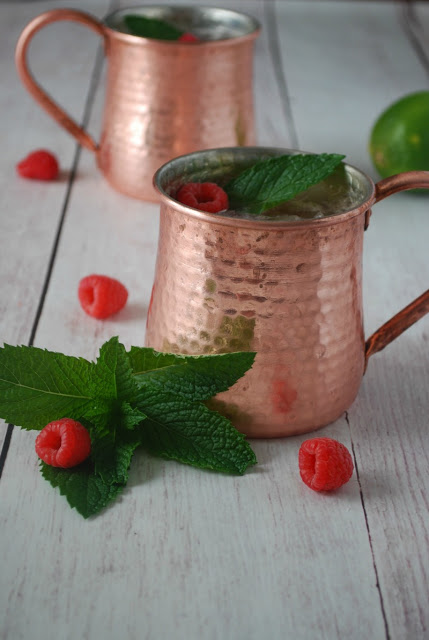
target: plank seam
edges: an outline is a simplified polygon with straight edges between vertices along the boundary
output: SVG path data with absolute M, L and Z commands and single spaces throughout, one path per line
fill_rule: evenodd
M 13 424 L 8 424 L 6 434 L 0 454 L 0 478 L 1 480 L 2 473 L 7 455 L 9 448 L 12 435 L 13 428 Z
M 38 326 L 42 312 L 51 278 L 55 260 L 57 255 L 62 232 L 71 195 L 72 188 L 76 177 L 81 150 L 81 146 L 77 143 L 68 185 L 52 248 L 39 303 L 34 320 L 29 342 L 29 346 L 33 345 Z M 104 55 L 100 47 L 97 51 L 95 63 L 91 78 L 90 87 L 84 109 L 84 113 L 81 126 L 85 128 L 89 121 L 90 113 L 98 84 L 98 80 Z
M 415 12 L 414 0 L 406 0 L 405 4 L 401 8 L 401 21 L 404 32 L 423 67 L 428 77 L 429 77 L 429 56 L 424 46 L 425 38 L 420 22 Z
M 281 104 L 289 134 L 292 148 L 299 149 L 298 136 L 293 118 L 288 87 L 281 57 L 276 18 L 275 14 L 276 10 L 276 0 L 265 0 L 263 3 L 265 19 L 266 20 L 270 55 L 273 65 L 281 100 Z
M 360 498 L 363 511 L 368 538 L 372 560 L 376 582 L 376 586 L 379 596 L 381 611 L 385 629 L 386 640 L 391 640 L 383 596 L 380 583 L 373 545 L 365 503 L 357 460 L 354 444 L 351 431 L 351 427 L 348 413 L 346 410 L 345 415 L 345 419 L 348 425 L 352 451 L 353 458 L 359 490 Z
M 48 264 L 39 301 L 33 322 L 28 343 L 28 346 L 33 346 L 39 323 L 42 313 L 53 270 L 54 265 L 58 251 L 59 244 L 71 195 L 71 191 L 76 177 L 78 164 L 81 151 L 80 145 L 76 145 L 75 151 L 65 196 L 52 246 Z M 104 56 L 102 47 L 98 47 L 93 70 L 91 76 L 89 88 L 84 107 L 81 126 L 86 127 L 89 121 L 91 112 L 99 82 Z M 0 454 L 0 480 L 3 472 L 11 442 L 14 425 L 8 424 L 6 435 Z

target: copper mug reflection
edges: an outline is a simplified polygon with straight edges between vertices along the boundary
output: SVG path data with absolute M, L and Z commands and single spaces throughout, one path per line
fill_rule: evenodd
M 44 109 L 84 147 L 95 153 L 98 166 L 111 185 L 120 192 L 144 200 L 157 200 L 152 184 L 152 177 L 156 170 L 171 158 L 196 150 L 219 146 L 254 144 L 253 79 L 253 43 L 259 32 L 259 25 L 255 19 L 242 13 L 213 7 L 145 6 L 119 10 L 109 15 L 102 21 L 84 12 L 70 9 L 55 9 L 40 15 L 28 24 L 20 36 L 16 50 L 16 65 L 23 84 Z M 34 79 L 28 65 L 28 47 L 34 35 L 47 24 L 62 20 L 75 21 L 88 27 L 102 37 L 108 64 L 102 132 L 99 144 L 60 107 L 52 99 Z M 124 26 L 124 16 L 129 13 L 166 20 L 200 37 L 202 41 L 194 44 L 150 39 L 130 35 Z
M 419 187 L 429 188 L 429 172 L 409 172 L 382 180 L 375 185 L 361 170 L 345 165 L 349 182 L 357 187 L 359 196 L 348 211 L 316 220 L 292 221 L 274 221 L 234 218 L 204 213 L 180 204 L 173 197 L 179 185 L 189 181 L 217 180 L 226 167 L 236 165 L 248 166 L 261 158 L 292 151 L 260 148 L 209 150 L 174 159 L 157 172 L 154 182 L 161 196 L 160 234 L 153 291 L 147 320 L 146 345 L 158 350 L 192 354 L 204 354 L 249 350 L 258 352 L 253 367 L 229 391 L 216 396 L 213 406 L 230 418 L 237 428 L 251 437 L 277 437 L 309 432 L 336 420 L 355 400 L 369 356 L 379 351 L 429 311 L 429 290 L 396 315 L 365 341 L 363 326 L 362 291 L 362 258 L 364 229 L 368 226 L 373 204 L 398 191 Z

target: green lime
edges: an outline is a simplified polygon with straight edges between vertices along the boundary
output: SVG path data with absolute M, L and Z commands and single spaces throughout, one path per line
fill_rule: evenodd
M 404 171 L 419 170 L 429 170 L 429 91 L 422 91 L 405 96 L 388 107 L 377 120 L 370 135 L 369 151 L 374 165 L 381 177 L 387 177 Z

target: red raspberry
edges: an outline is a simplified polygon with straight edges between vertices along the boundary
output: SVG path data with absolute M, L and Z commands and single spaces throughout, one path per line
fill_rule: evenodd
M 48 424 L 42 429 L 36 439 L 35 448 L 37 454 L 46 464 L 56 467 L 69 468 L 77 465 L 84 461 L 90 454 L 91 444 L 89 433 L 85 427 L 78 422 L 68 418 L 64 418 Z
M 107 276 L 94 274 L 85 277 L 79 282 L 78 295 L 81 306 L 88 315 L 99 319 L 103 319 L 119 311 L 125 306 L 128 296 L 128 292 L 124 285 L 117 280 Z
M 50 152 L 46 150 L 37 150 L 30 153 L 26 158 L 19 162 L 16 166 L 17 171 L 20 176 L 30 179 L 43 180 L 47 181 L 57 179 L 59 172 L 59 166 L 56 157 Z
M 201 40 L 197 36 L 189 32 L 185 32 L 178 38 L 178 42 L 193 43 L 199 42 Z
M 298 460 L 300 473 L 303 482 L 312 489 L 316 491 L 324 491 L 336 489 L 343 485 L 351 478 L 353 471 L 353 463 L 352 458 L 347 448 L 339 442 L 333 439 L 325 437 L 320 437 L 304 441 L 300 447 Z
M 199 210 L 212 213 L 216 213 L 228 209 L 229 204 L 227 195 L 223 189 L 214 183 L 207 182 L 205 183 L 187 183 L 182 186 L 177 193 L 176 198 L 181 203 Z

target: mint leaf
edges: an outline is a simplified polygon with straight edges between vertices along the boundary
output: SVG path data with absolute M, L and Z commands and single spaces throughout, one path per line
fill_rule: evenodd
M 138 394 L 133 394 L 133 408 L 147 417 L 139 429 L 142 444 L 154 453 L 198 467 L 233 473 L 243 473 L 249 464 L 254 464 L 256 460 L 253 452 L 242 434 L 238 432 L 226 418 L 210 410 L 200 403 L 234 384 L 253 364 L 255 353 L 249 352 L 204 356 L 191 356 L 161 353 L 149 348 L 132 347 L 127 355 L 138 389 Z
M 122 402 L 120 409 L 120 419 L 121 417 L 120 425 L 121 429 L 132 430 L 136 428 L 146 417 L 146 415 L 136 408 L 133 408 L 130 404 L 126 402 Z
M 228 419 L 206 407 L 202 402 L 231 386 L 252 365 L 255 354 L 250 352 L 205 356 L 187 356 L 158 353 L 151 349 L 133 347 L 129 354 L 115 336 L 104 344 L 95 363 L 31 347 L 13 347 L 6 345 L 0 352 L 0 415 L 9 421 L 27 428 L 40 428 L 50 421 L 65 417 L 74 418 L 86 426 L 91 434 L 91 455 L 85 463 L 70 469 L 60 469 L 41 464 L 42 475 L 67 498 L 69 504 L 86 518 L 97 513 L 116 497 L 128 480 L 129 468 L 134 452 L 141 443 L 154 453 L 199 467 L 230 473 L 242 473 L 257 460 L 244 436 L 235 429 Z
M 193 401 L 203 401 L 231 387 L 252 366 L 255 356 L 255 352 L 241 352 L 213 355 L 190 356 L 160 353 L 149 348 L 132 347 L 128 355 L 136 382 L 141 387 L 149 384 Z
M 141 443 L 141 434 L 138 432 L 128 432 L 119 434 L 114 443 L 107 443 L 105 439 L 97 440 L 93 441 L 91 455 L 92 459 L 96 461 L 95 468 L 96 476 L 101 478 L 105 484 L 125 484 L 128 480 L 129 470 L 133 454 L 135 450 Z
M 102 478 L 95 474 L 89 462 L 84 463 L 78 467 L 70 469 L 62 469 L 50 466 L 41 461 L 40 465 L 42 476 L 54 487 L 58 487 L 61 495 L 65 496 L 71 507 L 76 509 L 85 519 L 97 513 L 102 509 L 122 491 L 124 485 L 120 484 L 111 484 L 104 482 Z
M 147 384 L 142 389 L 142 401 L 147 418 L 141 428 L 142 444 L 155 454 L 182 462 L 194 466 L 229 473 L 243 474 L 248 466 L 256 463 L 256 457 L 244 435 L 237 431 L 227 419 L 200 403 L 195 403 L 177 395 L 164 391 L 157 385 Z
M 138 393 L 138 388 L 132 374 L 133 372 L 124 346 L 119 342 L 118 337 L 113 337 L 102 345 L 99 356 L 96 363 L 92 380 L 93 382 L 93 392 L 98 397 L 102 397 L 107 400 L 132 400 Z
M 89 388 L 91 377 L 91 363 L 81 358 L 77 358 L 33 347 L 4 345 L 0 350 L 0 416 L 8 422 L 19 425 L 25 429 L 40 429 L 53 420 L 63 417 L 79 419 L 90 405 L 91 399 Z
M 127 28 L 132 35 L 148 38 L 152 38 L 164 40 L 177 40 L 184 32 L 172 25 L 160 19 L 150 18 L 138 15 L 125 15 L 124 21 Z
M 139 393 L 138 386 L 132 374 L 132 369 L 124 346 L 119 342 L 117 337 L 113 337 L 102 345 L 99 356 L 92 372 L 91 383 L 91 394 L 94 400 L 91 406 L 86 412 L 84 417 L 88 418 L 96 428 L 98 437 L 108 434 L 114 439 L 116 427 L 121 424 L 125 400 L 127 404 L 126 413 L 130 415 L 129 404 L 135 402 Z M 139 421 L 145 417 L 142 413 Z
M 85 417 L 91 423 L 90 428 L 92 447 L 91 457 L 95 465 L 95 470 L 107 483 L 118 482 L 126 482 L 128 475 L 128 469 L 134 449 L 139 445 L 139 436 L 135 434 L 130 435 L 129 431 L 135 428 L 146 416 L 141 410 L 131 404 L 137 401 L 139 394 L 139 389 L 133 377 L 131 367 L 124 347 L 119 341 L 117 337 L 113 337 L 101 347 L 99 356 L 95 365 L 92 381 L 94 394 L 97 399 L 86 412 Z
M 118 423 L 119 419 L 117 404 L 114 400 L 107 400 L 100 398 L 95 398 L 90 406 L 85 410 L 85 414 L 81 416 L 80 421 L 89 429 L 91 436 L 91 440 L 104 437 L 110 435 L 112 440 L 114 439 L 114 433 L 110 434 L 112 424 L 115 425 Z
M 345 156 L 337 154 L 297 154 L 279 156 L 264 160 L 243 171 L 238 177 L 230 181 L 224 188 L 229 198 L 229 205 L 231 209 L 240 209 L 245 208 L 247 213 L 254 214 L 260 214 L 294 197 L 329 176 L 340 163 Z

